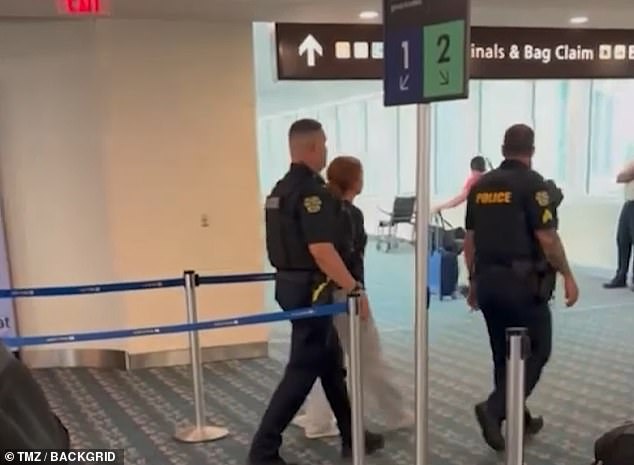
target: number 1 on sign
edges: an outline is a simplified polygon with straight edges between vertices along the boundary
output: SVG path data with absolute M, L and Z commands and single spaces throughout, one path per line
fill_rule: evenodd
M 404 41 L 402 42 L 403 54 L 403 64 L 404 70 L 408 70 L 409 68 L 409 43 L 408 41 Z

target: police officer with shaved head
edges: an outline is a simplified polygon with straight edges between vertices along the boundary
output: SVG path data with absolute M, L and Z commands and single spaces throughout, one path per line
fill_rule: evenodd
M 276 300 L 284 311 L 310 307 L 317 302 L 327 303 L 323 292 L 333 293 L 337 290 L 360 295 L 359 303 L 361 318 L 367 317 L 369 313 L 368 302 L 361 283 L 357 281 L 346 267 L 345 255 L 351 250 L 345 239 L 349 236 L 340 229 L 347 223 L 342 202 L 331 194 L 320 174 L 326 164 L 326 136 L 320 122 L 310 119 L 302 119 L 293 123 L 289 131 L 289 142 L 291 157 L 291 168 L 276 185 L 266 200 L 266 244 L 270 262 L 276 268 L 275 289 Z M 249 453 L 249 465 L 287 465 L 279 454 L 283 432 L 301 407 L 317 378 L 320 378 L 322 386 L 337 421 L 342 441 L 342 455 L 350 458 L 352 449 L 351 410 L 345 380 L 343 353 L 331 316 L 292 321 L 290 357 L 282 379 L 274 393 L 253 440 Z M 366 452 L 371 453 L 383 447 L 383 437 L 367 432 L 365 436 Z
M 534 154 L 534 131 L 529 127 L 519 123 L 506 131 L 502 148 L 504 160 L 498 168 L 483 175 L 471 190 L 467 201 L 466 220 L 465 257 L 470 283 L 468 302 L 472 309 L 480 309 L 487 324 L 494 365 L 494 389 L 488 399 L 475 407 L 475 412 L 485 440 L 490 447 L 498 451 L 504 450 L 506 446 L 501 427 L 506 415 L 506 363 L 507 357 L 506 328 L 527 327 L 530 343 L 530 352 L 526 364 L 526 397 L 533 391 L 551 354 L 552 328 L 549 304 L 554 288 L 556 271 L 563 276 L 566 304 L 570 307 L 576 303 L 579 291 L 558 234 L 554 206 L 559 203 L 550 199 L 551 186 L 547 185 L 541 175 L 531 169 L 531 161 Z M 543 427 L 543 418 L 533 418 L 525 408 L 526 433 L 536 435 Z

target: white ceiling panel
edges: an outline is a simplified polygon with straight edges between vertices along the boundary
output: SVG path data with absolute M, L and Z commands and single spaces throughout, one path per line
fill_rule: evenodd
M 104 3 L 110 2 L 111 17 L 120 18 L 192 19 L 215 21 L 281 21 L 314 22 L 343 22 L 358 21 L 358 13 L 364 10 L 380 10 L 381 0 L 99 0 Z M 583 14 L 590 17 L 589 27 L 634 27 L 634 1 L 630 0 L 519 0 L 473 0 L 473 23 L 481 25 L 531 25 L 560 26 L 565 25 L 570 17 Z M 0 0 L 0 17 L 47 18 L 59 18 L 59 4 L 69 0 Z

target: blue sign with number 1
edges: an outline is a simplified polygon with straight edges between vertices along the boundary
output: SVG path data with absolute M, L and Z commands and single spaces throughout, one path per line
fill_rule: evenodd
M 408 104 L 422 99 L 423 91 L 422 55 L 423 51 L 423 27 L 401 29 L 386 32 L 384 44 L 386 49 L 384 54 L 385 60 L 385 68 L 384 75 L 385 87 L 384 100 L 386 105 Z

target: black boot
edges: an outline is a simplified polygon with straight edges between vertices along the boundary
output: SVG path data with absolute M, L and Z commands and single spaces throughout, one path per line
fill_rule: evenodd
M 617 275 L 610 281 L 604 284 L 603 287 L 606 289 L 612 289 L 623 288 L 627 287 L 626 281 L 626 277 L 618 275 Z
M 505 448 L 505 440 L 502 434 L 501 425 L 501 421 L 491 414 L 485 401 L 475 406 L 475 414 L 482 431 L 482 434 L 487 444 L 493 449 L 497 451 L 503 451 Z
M 533 436 L 538 434 L 542 430 L 544 426 L 544 422 L 543 417 L 532 417 L 529 411 L 526 409 L 525 416 L 525 431 L 526 435 Z
M 369 455 L 379 450 L 384 448 L 384 439 L 382 435 L 365 431 L 365 452 Z M 342 451 L 341 453 L 342 457 L 347 459 L 352 457 L 352 448 L 351 444 L 344 444 L 342 447 Z

